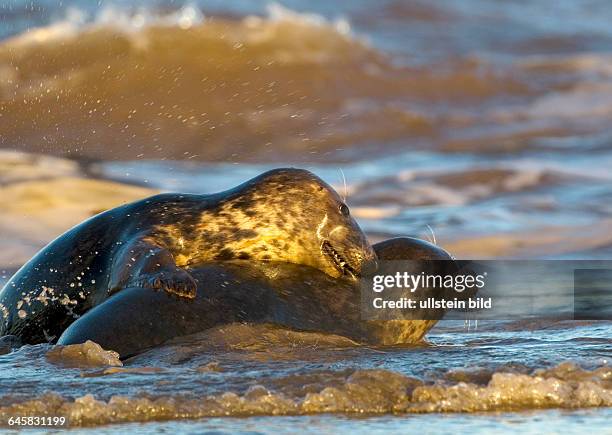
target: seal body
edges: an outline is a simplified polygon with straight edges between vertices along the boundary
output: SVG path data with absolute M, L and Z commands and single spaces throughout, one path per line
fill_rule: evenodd
M 231 190 L 212 195 L 162 194 L 104 212 L 87 220 L 50 243 L 16 273 L 0 292 L 0 335 L 14 335 L 26 343 L 55 342 L 63 331 L 75 320 L 116 293 L 128 288 L 160 290 L 174 297 L 195 299 L 198 287 L 206 292 L 205 282 L 198 283 L 189 271 L 195 265 L 229 262 L 237 260 L 256 262 L 281 262 L 303 265 L 317 270 L 330 277 L 351 280 L 360 275 L 364 267 L 375 260 L 374 252 L 344 203 L 335 191 L 312 173 L 298 169 L 277 169 L 263 174 Z
M 413 344 L 421 341 L 426 332 L 436 324 L 436 319 L 418 320 L 363 321 L 359 282 L 334 278 L 311 267 L 287 263 L 246 264 L 241 260 L 234 262 L 201 265 L 191 270 L 198 282 L 204 283 L 193 300 L 175 298 L 163 292 L 151 292 L 141 288 L 126 289 L 90 311 L 70 326 L 59 339 L 58 344 L 66 345 L 94 341 L 106 349 L 117 351 L 122 358 L 130 357 L 177 337 L 201 332 L 213 327 L 234 322 L 259 323 L 270 323 L 297 330 L 330 333 L 346 336 L 358 342 L 376 345 Z M 373 246 L 380 261 L 407 260 L 425 261 L 434 260 L 453 260 L 443 249 L 422 240 L 410 238 L 399 238 L 385 241 Z
M 141 288 L 128 288 L 111 297 L 107 301 L 92 309 L 68 327 L 57 342 L 61 345 L 83 343 L 90 339 L 105 348 L 115 350 L 124 359 L 159 345 L 173 338 L 198 333 L 217 326 L 234 323 L 273 324 L 296 330 L 333 333 L 350 337 L 362 342 L 367 341 L 359 319 L 359 288 L 353 281 L 336 279 L 311 267 L 286 263 L 246 263 L 243 259 L 235 262 L 207 264 L 194 268 L 191 272 L 198 282 L 202 282 L 194 299 L 175 298 L 165 292 L 155 292 Z

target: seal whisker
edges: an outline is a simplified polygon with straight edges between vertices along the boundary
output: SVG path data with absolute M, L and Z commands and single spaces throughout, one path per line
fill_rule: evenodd
M 437 242 L 435 233 L 431 226 L 427 224 L 426 226 L 429 230 L 431 234 L 432 238 L 431 242 L 435 245 L 437 245 Z
M 345 175 L 342 169 L 343 168 L 338 168 L 342 177 L 343 185 L 343 202 L 347 203 L 346 202 L 348 197 L 348 190 Z

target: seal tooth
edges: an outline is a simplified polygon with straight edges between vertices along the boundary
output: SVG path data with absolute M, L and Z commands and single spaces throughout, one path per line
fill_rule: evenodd
M 340 253 L 334 249 L 329 241 L 324 240 L 321 246 L 322 251 L 330 256 L 336 265 L 341 270 L 343 274 L 347 274 L 355 276 L 355 271 Z

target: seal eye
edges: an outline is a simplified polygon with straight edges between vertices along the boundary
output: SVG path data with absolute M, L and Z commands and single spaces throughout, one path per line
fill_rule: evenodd
M 350 213 L 349 209 L 347 205 L 342 203 L 341 205 L 340 203 L 339 210 L 340 212 L 343 216 L 348 217 Z

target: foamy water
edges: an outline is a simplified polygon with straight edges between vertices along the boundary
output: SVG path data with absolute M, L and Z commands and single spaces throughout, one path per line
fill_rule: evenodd
M 0 193 L 6 205 L 0 216 L 0 283 L 47 242 L 73 224 L 101 210 L 160 190 L 208 193 L 232 187 L 272 167 L 294 165 L 311 169 L 345 195 L 353 213 L 373 241 L 404 234 L 433 239 L 460 258 L 612 258 L 612 136 L 608 130 L 612 107 L 612 11 L 607 2 L 560 2 L 553 8 L 537 2 L 438 1 L 322 2 L 293 0 L 277 4 L 217 0 L 155 6 L 142 3 L 40 2 L 7 1 L 0 4 L 0 147 L 70 157 L 79 161 L 5 153 L 0 156 Z M 513 323 L 440 323 L 428 336 L 429 345 L 413 348 L 364 348 L 339 337 L 290 332 L 267 326 L 238 325 L 179 340 L 117 365 L 114 356 L 95 347 L 60 349 L 38 344 L 0 355 L 0 417 L 19 412 L 67 416 L 75 425 L 94 426 L 95 432 L 161 431 L 357 432 L 438 431 L 566 433 L 584 429 L 606 432 L 610 418 L 610 357 L 612 352 L 610 323 L 544 323 L 533 320 Z
M 3 367 L 0 384 L 12 392 L 4 399 L 17 404 L 0 407 L 0 415 L 33 412 L 46 415 L 64 415 L 75 425 L 94 425 L 135 421 L 194 419 L 203 417 L 335 413 L 346 415 L 374 415 L 384 413 L 432 413 L 527 410 L 552 408 L 573 409 L 611 406 L 609 347 L 609 323 L 580 324 L 551 322 L 533 329 L 526 325 L 486 322 L 470 332 L 457 322 L 444 322 L 430 336 L 428 344 L 414 348 L 363 348 L 341 337 L 309 333 L 297 333 L 270 326 L 229 325 L 193 336 L 179 339 L 126 361 L 124 366 L 117 368 L 116 357 L 91 343 L 54 349 L 44 345 L 28 346 L 0 358 Z M 20 373 L 21 382 L 15 387 L 13 375 Z M 516 362 L 517 351 L 526 356 Z M 21 368 L 26 361 L 29 369 Z

